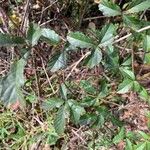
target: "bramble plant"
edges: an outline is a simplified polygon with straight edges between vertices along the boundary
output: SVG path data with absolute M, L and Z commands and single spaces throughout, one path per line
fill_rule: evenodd
M 149 55 L 150 49 L 150 23 L 138 15 L 150 8 L 150 0 L 133 0 L 125 3 L 122 8 L 111 0 L 101 0 L 98 5 L 99 10 L 108 21 L 101 28 L 89 28 L 86 32 L 76 31 L 69 31 L 65 37 L 57 33 L 53 30 L 49 28 L 45 28 L 35 23 L 30 22 L 27 30 L 25 33 L 19 32 L 20 36 L 13 34 L 0 33 L 0 46 L 7 47 L 13 47 L 19 49 L 19 55 L 13 59 L 9 73 L 3 77 L 0 78 L 0 99 L 3 105 L 7 106 L 9 108 L 14 108 L 16 103 L 25 111 L 27 104 L 38 105 L 38 109 L 44 113 L 48 119 L 48 125 L 51 129 L 45 128 L 46 120 L 42 124 L 39 118 L 38 122 L 42 125 L 42 129 L 34 128 L 35 133 L 26 133 L 25 128 L 19 121 L 21 116 L 14 122 L 14 112 L 3 114 L 5 121 L 1 122 L 0 139 L 4 141 L 8 139 L 9 133 L 8 133 L 11 123 L 18 128 L 16 139 L 13 137 L 16 141 L 9 148 L 19 148 L 21 143 L 25 140 L 27 146 L 31 142 L 32 144 L 39 134 L 41 139 L 46 139 L 47 143 L 53 145 L 61 137 L 65 136 L 65 132 L 70 124 L 77 127 L 82 126 L 89 126 L 89 134 L 91 129 L 105 129 L 106 122 L 111 122 L 117 129 L 118 133 L 113 137 L 109 137 L 112 142 L 105 140 L 106 148 L 110 143 L 116 145 L 121 141 L 126 142 L 125 150 L 148 150 L 150 146 L 150 136 L 142 131 L 138 131 L 137 139 L 134 139 L 133 133 L 126 133 L 123 122 L 111 112 L 105 103 L 120 103 L 123 95 L 132 91 L 137 93 L 138 97 L 149 103 L 150 101 L 150 97 L 147 90 L 139 81 L 136 73 L 135 62 L 139 60 L 144 64 L 150 64 L 150 59 Z M 28 89 L 32 86 L 31 79 L 27 80 L 24 73 L 26 64 L 28 66 L 28 61 L 33 57 L 47 61 L 46 67 L 43 67 L 43 71 L 46 75 L 50 87 L 44 90 L 52 92 L 52 95 L 43 99 L 36 92 L 28 93 Z M 91 70 L 94 68 L 103 68 L 98 80 L 98 86 L 93 85 L 97 80 L 95 77 L 84 80 L 85 79 L 79 80 L 79 87 L 74 80 L 70 80 L 72 73 L 76 70 L 77 66 L 85 67 Z M 69 67 L 71 70 L 64 79 L 62 79 L 58 88 L 57 83 L 52 84 L 49 78 L 48 73 L 57 75 L 61 72 L 66 71 Z M 47 45 L 52 47 L 53 51 L 49 56 L 48 61 L 43 57 L 44 49 L 39 48 L 41 43 L 46 43 Z M 69 64 L 71 55 L 75 52 L 82 52 L 82 57 L 70 66 Z M 101 135 L 94 139 L 98 141 L 97 146 L 95 144 L 92 140 L 88 146 L 91 150 L 95 145 L 95 149 L 99 149 L 99 147 L 103 145 L 101 139 Z M 55 115 L 54 119 L 50 114 Z M 115 87 L 111 84 L 115 82 Z M 54 91 L 57 87 L 59 91 Z M 29 141 L 30 137 L 33 141 Z M 36 77 L 32 80 L 37 80 Z M 136 54 L 143 54 L 137 56 Z

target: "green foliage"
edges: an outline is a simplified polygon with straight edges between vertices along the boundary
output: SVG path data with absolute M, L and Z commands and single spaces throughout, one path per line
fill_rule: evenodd
M 98 48 L 96 48 L 96 49 L 92 51 L 90 55 L 89 55 L 85 61 L 85 63 L 89 68 L 93 68 L 95 66 L 99 65 L 102 59 L 102 53 L 100 49 Z
M 144 10 L 148 9 L 150 6 L 150 4 L 149 0 L 133 0 L 129 5 L 127 8 L 127 11 L 124 13 L 137 13 Z
M 55 129 L 58 134 L 62 134 L 64 132 L 65 128 L 66 121 L 65 118 L 66 114 L 65 116 L 66 111 L 64 106 L 60 107 L 58 111 L 54 121 L 54 125 Z
M 95 46 L 95 44 L 93 40 L 87 36 L 80 32 L 72 32 L 68 34 L 67 39 L 70 44 L 75 47 L 84 48 L 94 48 Z
M 25 44 L 25 42 L 24 38 L 16 36 L 15 36 L 8 34 L 4 34 L 0 33 L 0 47 L 3 46 L 13 46 L 23 44 Z
M 36 24 L 32 23 L 33 24 L 30 24 L 27 35 L 27 39 L 32 46 L 33 46 L 37 44 L 40 38 L 45 41 L 46 41 L 51 44 L 58 44 L 60 42 L 60 38 L 58 34 L 54 31 L 46 28 L 39 28 L 41 27 Z
M 23 95 L 21 89 L 21 88 L 24 84 L 25 81 L 24 76 L 24 68 L 26 64 L 26 60 L 28 56 L 28 54 L 25 54 L 25 57 L 20 59 L 20 60 L 13 63 L 11 67 L 11 69 L 8 75 L 3 78 L 2 79 L 0 85 L 1 89 L 0 90 L 0 97 L 2 101 L 3 101 L 5 105 L 9 105 L 16 102 L 17 101 L 19 101 L 20 104 L 24 104 Z
M 140 61 L 143 65 L 150 64 L 150 36 L 147 30 L 150 29 L 149 22 L 139 17 L 140 11 L 146 11 L 150 6 L 149 0 L 134 0 L 126 2 L 123 7 L 111 0 L 101 0 L 98 6 L 106 19 L 105 25 L 101 24 L 100 28 L 94 28 L 88 32 L 84 31 L 68 31 L 67 35 L 58 34 L 49 28 L 44 28 L 35 23 L 30 23 L 26 34 L 22 33 L 22 37 L 9 34 L 4 34 L 0 33 L 0 46 L 11 47 L 15 47 L 18 54 L 17 59 L 13 60 L 8 74 L 0 78 L 0 99 L 3 104 L 10 107 L 18 103 L 23 107 L 25 103 L 24 96 L 29 104 L 28 109 L 32 108 L 33 123 L 30 127 L 33 127 L 33 133 L 26 131 L 31 125 L 26 126 L 22 123 L 23 119 L 15 121 L 14 117 L 11 113 L 7 114 L 3 113 L 0 117 L 0 140 L 5 141 L 13 141 L 9 147 L 11 149 L 18 149 L 22 148 L 20 144 L 24 142 L 28 146 L 23 149 L 29 149 L 29 143 L 36 143 L 38 140 L 50 145 L 56 144 L 57 140 L 61 137 L 65 142 L 65 132 L 68 124 L 75 127 L 84 126 L 93 130 L 92 141 L 87 144 L 88 149 L 98 149 L 105 145 L 116 145 L 120 142 L 126 142 L 126 150 L 141 150 L 150 149 L 150 135 L 140 131 L 134 137 L 134 133 L 127 133 L 124 126 L 123 122 L 120 121 L 112 110 L 120 107 L 123 100 L 121 95 L 132 91 L 136 92 L 141 99 L 149 102 L 150 98 L 149 94 L 145 87 L 138 82 L 134 66 L 134 62 Z M 35 77 L 31 77 L 33 81 L 25 89 L 24 93 L 22 92 L 25 82 L 25 77 L 24 72 L 27 61 L 32 62 L 30 65 L 38 65 L 34 62 L 36 58 L 28 57 L 31 51 L 36 57 L 40 56 L 40 60 L 44 58 L 45 67 L 41 68 L 45 71 L 39 71 L 38 68 L 34 68 Z M 66 75 L 78 71 L 78 67 L 82 67 L 88 72 L 96 74 L 84 77 L 84 70 L 81 78 L 77 76 L 80 81 L 76 83 L 70 80 L 66 81 Z M 48 47 L 52 49 L 52 53 L 46 55 L 46 58 L 42 57 L 41 51 L 47 52 Z M 115 134 L 107 125 L 115 126 L 120 130 Z M 70 54 L 75 53 L 78 55 L 82 55 L 80 59 L 76 61 Z M 45 83 L 42 83 L 46 76 L 50 87 L 45 87 Z M 15 134 L 10 134 L 9 129 L 13 128 L 17 129 Z M 82 17 L 87 15 L 85 9 L 79 22 L 85 21 Z M 108 130 L 110 130 L 109 134 L 109 138 L 104 139 Z M 43 84 L 38 87 L 38 92 L 35 91 L 37 84 Z M 81 2 L 76 2 L 82 10 Z M 34 117 L 40 112 L 40 117 Z M 46 45 L 45 49 L 40 48 L 44 45 Z M 72 67 L 71 73 L 67 71 Z M 94 134 L 100 130 L 100 134 Z M 68 66 L 72 61 L 73 65 Z M 29 122 L 25 115 L 26 122 Z M 69 13 L 65 11 L 63 15 Z M 70 6 L 72 3 L 68 2 Z M 65 24 L 69 30 L 68 25 Z M 139 53 L 143 55 L 138 55 Z
M 121 128 L 119 132 L 113 139 L 113 143 L 116 144 L 123 140 L 125 136 L 125 129 L 123 128 Z
M 60 42 L 60 38 L 58 34 L 56 34 L 56 32 L 52 30 L 46 28 L 42 28 L 44 29 L 41 29 L 41 34 L 43 38 L 44 36 L 44 39 L 48 42 L 52 43 L 53 44 L 58 44 Z
M 121 15 L 121 10 L 118 5 L 115 4 L 111 1 L 113 0 L 110 1 L 106 0 L 102 0 L 99 5 L 99 10 L 103 12 L 104 15 L 110 17 L 110 16 L 114 16 Z
M 56 53 L 49 62 L 48 65 L 51 71 L 51 72 L 55 72 L 62 68 L 66 67 L 67 55 L 65 51 L 61 52 L 63 53 Z

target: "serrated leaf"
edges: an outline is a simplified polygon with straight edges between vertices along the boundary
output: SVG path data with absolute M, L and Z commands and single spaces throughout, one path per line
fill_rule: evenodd
M 42 34 L 41 29 L 37 24 L 35 24 L 31 23 L 28 30 L 27 34 L 27 38 L 28 40 L 32 45 L 33 46 L 37 44 Z
M 53 56 L 50 60 L 50 61 L 48 65 L 51 71 L 51 72 L 55 72 L 62 68 L 64 68 L 66 65 L 67 58 L 66 53 L 64 50 L 62 53 L 58 53 Z
M 148 101 L 146 100 L 150 101 L 150 98 L 148 93 L 146 89 L 144 88 L 143 87 L 139 93 L 140 98 L 143 98 L 141 99 Z
M 121 10 L 119 6 L 115 4 L 111 1 L 106 0 L 102 0 L 99 5 L 99 10 L 102 11 L 104 16 L 109 16 L 107 17 L 114 16 L 121 15 Z
M 109 45 L 113 42 L 114 38 L 115 29 L 116 29 L 114 25 L 112 24 L 108 24 L 110 25 L 105 25 L 102 29 L 100 35 L 99 39 L 100 37 L 100 42 L 99 47 L 103 46 L 104 47 Z
M 147 134 L 142 131 L 138 131 L 139 134 L 146 140 L 150 140 L 150 134 Z
M 82 116 L 85 112 L 84 108 L 82 107 L 76 102 L 72 100 L 69 100 L 68 103 L 70 107 L 71 113 L 71 117 L 74 123 L 77 124 L 79 123 L 79 118 L 80 120 L 81 114 Z
M 106 97 L 109 93 L 108 84 L 107 84 L 105 79 L 102 79 L 100 82 L 100 92 L 98 96 L 98 98 L 102 98 Z
M 131 89 L 133 86 L 133 81 L 128 79 L 126 79 L 120 84 L 119 84 L 118 88 L 118 92 L 116 93 L 121 94 L 127 93 L 130 89 L 131 91 Z
M 105 119 L 103 115 L 99 114 L 97 117 L 97 119 L 95 123 L 94 122 L 94 126 L 101 128 L 104 124 L 105 123 Z
M 141 84 L 140 86 L 139 82 L 135 81 L 133 83 L 133 90 L 137 92 L 139 92 L 141 89 Z
M 125 136 L 125 129 L 123 128 L 121 128 L 119 133 L 113 138 L 113 143 L 116 144 L 123 140 Z
M 126 145 L 125 150 L 133 150 L 133 147 L 131 141 L 128 139 L 126 139 Z
M 98 65 L 99 65 L 100 61 L 101 63 L 102 58 L 102 54 L 101 50 L 97 47 L 95 51 L 94 49 L 91 54 L 86 58 L 85 63 L 89 68 L 92 68 Z
M 20 104 L 24 104 L 23 95 L 21 89 L 21 88 L 24 84 L 25 81 L 24 76 L 24 68 L 26 64 L 26 60 L 25 58 L 21 58 L 20 60 L 12 64 L 11 69 L 8 75 L 2 79 L 0 87 L 1 87 L 0 98 L 6 106 L 7 105 L 14 104 L 19 101 Z M 26 56 L 27 58 L 27 53 Z
M 133 0 L 130 5 L 129 5 L 127 9 L 129 10 L 125 11 L 126 14 L 133 13 L 137 13 L 141 11 L 143 11 L 149 8 L 150 6 L 150 1 L 148 0 Z
M 96 120 L 97 118 L 96 114 L 94 114 L 90 113 L 90 114 L 87 113 L 85 114 L 82 116 L 81 116 L 80 120 L 80 124 L 83 125 L 89 125 L 93 124 Z
M 85 90 L 85 92 L 93 94 L 95 94 L 96 90 L 88 80 L 81 80 L 80 83 L 80 87 Z
M 143 24 L 143 22 L 140 22 L 142 21 L 132 16 L 127 15 L 123 15 L 123 21 L 127 27 L 128 26 L 130 28 L 131 28 L 136 31 L 137 30 L 141 28 Z
M 60 94 L 63 99 L 67 100 L 67 94 L 68 90 L 65 84 L 63 82 L 60 86 Z
M 15 46 L 16 45 L 25 44 L 25 40 L 21 37 L 10 35 L 12 34 L 4 34 L 0 33 L 0 46 Z
M 57 98 L 51 98 L 47 100 L 42 103 L 42 108 L 49 111 L 50 110 L 51 110 L 55 108 L 59 108 L 64 102 L 64 100 Z
M 68 34 L 67 39 L 70 44 L 75 47 L 84 48 L 93 48 L 94 46 L 95 45 L 93 40 L 87 36 L 80 32 L 72 32 Z
M 150 50 L 150 35 L 144 35 L 143 45 L 144 51 L 149 52 Z
M 41 30 L 42 37 L 45 37 L 43 38 L 47 40 L 45 41 L 48 41 L 53 44 L 57 44 L 60 40 L 60 38 L 58 34 L 54 31 L 50 29 L 44 28 L 42 29 Z
M 127 68 L 123 67 L 121 67 L 119 68 L 123 76 L 131 79 L 131 80 L 135 80 L 135 76 L 133 72 Z
M 84 107 L 88 107 L 92 106 L 96 103 L 96 99 L 95 99 L 92 97 L 84 97 L 80 103 L 80 105 Z
M 65 128 L 66 121 L 65 118 L 65 106 L 64 106 L 60 107 L 60 109 L 58 111 L 56 117 L 55 115 L 54 123 L 54 127 L 56 131 L 58 134 L 62 134 L 64 132 Z
M 138 144 L 138 148 L 137 146 L 136 150 L 145 150 L 146 144 L 146 142 L 145 142 L 141 144 Z

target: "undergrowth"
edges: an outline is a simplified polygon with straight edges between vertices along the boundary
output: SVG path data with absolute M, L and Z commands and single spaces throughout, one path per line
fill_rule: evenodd
M 0 2 L 0 13 L 0 64 L 1 68 L 0 89 L 0 149 L 44 150 L 59 149 L 65 150 L 68 149 L 99 150 L 103 149 L 110 150 L 116 149 L 135 150 L 150 150 L 150 111 L 149 106 L 150 98 L 149 93 L 150 47 L 150 27 L 149 16 L 150 0 L 117 1 L 109 0 L 92 1 L 88 0 L 76 0 L 36 1 L 36 2 L 17 0 L 18 1 Z

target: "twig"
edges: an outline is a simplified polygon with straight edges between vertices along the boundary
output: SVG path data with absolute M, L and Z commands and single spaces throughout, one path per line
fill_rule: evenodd
M 125 39 L 126 39 L 132 35 L 132 33 L 130 33 L 116 40 L 111 44 L 113 44 L 117 43 Z M 150 25 L 145 27 L 144 27 L 136 31 L 137 32 L 139 33 L 146 30 L 150 29 Z
M 70 76 L 72 73 L 83 59 L 92 53 L 90 52 L 92 51 L 89 51 L 83 55 L 79 60 L 72 65 L 73 67 L 68 75 L 65 80 L 67 80 Z
M 49 77 L 46 70 L 43 60 L 42 56 L 41 59 L 42 63 L 42 67 L 44 71 L 48 81 L 50 87 L 51 87 L 53 94 L 55 94 L 56 93 L 52 85 Z
M 76 135 L 85 145 L 86 143 L 86 142 L 77 132 L 72 129 L 71 131 L 75 134 L 73 135 Z
M 106 18 L 106 16 L 98 16 L 94 17 L 91 17 L 83 19 L 83 21 L 92 20 L 103 18 Z
M 26 21 L 27 23 L 28 12 L 30 0 L 27 0 L 25 7 L 24 15 L 23 18 L 20 28 L 21 32 L 22 30 L 24 34 L 25 26 Z
M 41 24 L 40 23 L 40 27 L 45 25 L 57 19 L 54 19 L 56 18 L 52 19 L 51 19 Z
M 59 0 L 54 1 L 52 4 L 51 4 L 42 10 L 41 13 L 40 20 L 38 24 L 42 23 L 41 22 L 43 17 L 44 10 L 45 11 L 51 7 L 53 6 L 51 5 L 53 5 Z M 40 25 L 40 26 L 41 26 L 42 25 Z

